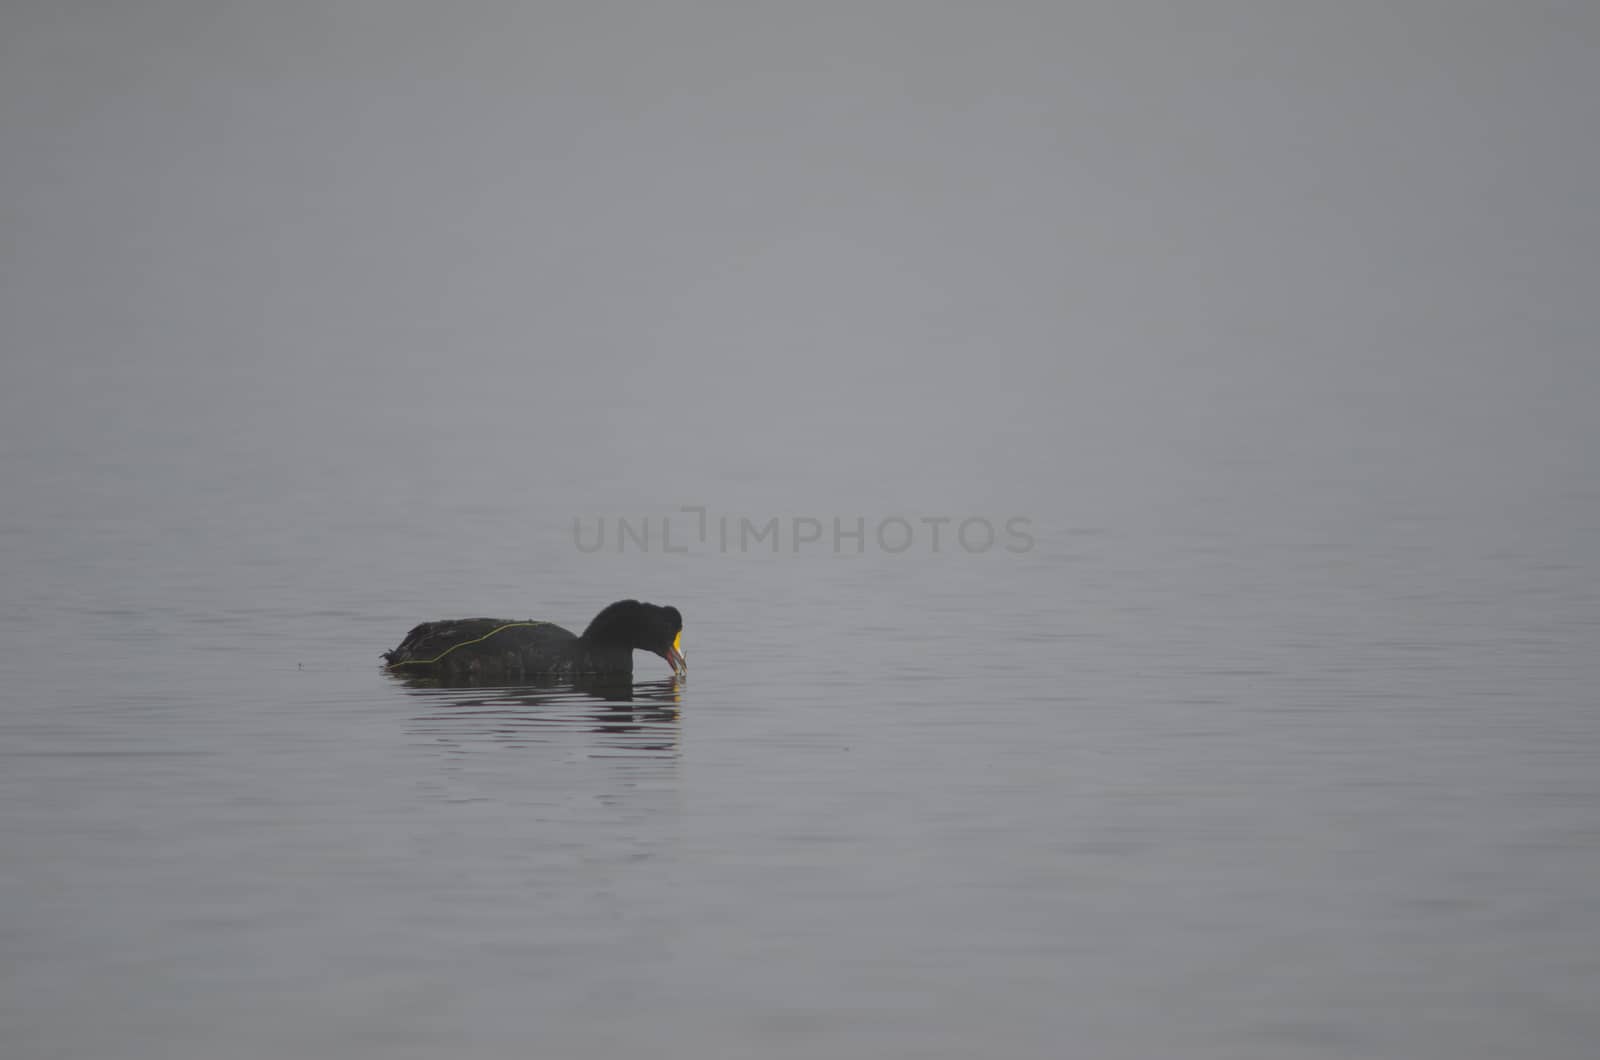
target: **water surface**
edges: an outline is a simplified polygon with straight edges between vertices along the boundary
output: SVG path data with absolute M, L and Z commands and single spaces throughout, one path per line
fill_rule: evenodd
M 373 576 L 372 551 L 468 517 L 450 509 L 409 509 L 407 529 L 325 533 L 315 551 L 291 544 L 320 511 L 280 496 L 271 533 L 229 495 L 207 500 L 157 462 L 140 477 L 183 546 L 126 520 L 125 499 L 57 493 L 49 463 L 23 467 L 39 505 L 7 516 L 9 642 L 0 730 L 5 975 L 0 1033 L 14 1056 L 612 1056 L 639 1049 L 674 1055 L 1048 1056 L 1383 1057 L 1584 1056 L 1593 1040 L 1600 856 L 1593 586 L 1576 575 L 1593 539 L 1526 548 L 1437 520 L 1353 538 L 1241 523 L 1167 532 L 1040 526 L 1037 549 L 1023 555 L 613 556 L 600 571 L 570 550 L 519 610 L 579 626 L 606 597 L 635 592 L 684 609 L 691 676 L 677 684 L 655 657 L 640 655 L 637 683 L 619 690 L 414 688 L 379 672 L 377 654 L 447 598 L 524 599 L 494 556 L 452 561 L 475 571 L 466 585 Z M 90 506 L 55 523 L 51 503 Z M 536 500 L 513 513 L 537 525 Z

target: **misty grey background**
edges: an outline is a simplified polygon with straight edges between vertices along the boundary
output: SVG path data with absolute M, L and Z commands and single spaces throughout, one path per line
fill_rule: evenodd
M 1600 811 L 1594 432 L 1600 231 L 1595 8 L 1581 3 L 660 4 L 23 2 L 0 9 L 0 1043 L 7 1057 L 807 1056 L 1590 1057 L 1600 1026 Z M 465 696 L 406 689 L 377 673 L 375 656 L 420 618 L 483 613 L 581 623 L 623 595 L 680 606 L 692 677 L 675 693 L 650 657 L 631 705 L 560 692 Z M 747 517 L 1028 516 L 1037 542 L 1027 554 L 579 554 L 574 518 L 671 515 L 684 504 Z

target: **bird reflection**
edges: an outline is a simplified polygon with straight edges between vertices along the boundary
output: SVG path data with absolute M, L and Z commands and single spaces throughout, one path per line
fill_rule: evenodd
M 597 745 L 612 753 L 620 751 L 656 757 L 676 756 L 681 683 L 677 678 L 636 682 L 627 677 L 592 676 L 578 679 L 537 681 L 510 686 L 470 686 L 417 677 L 398 679 L 411 695 L 428 704 L 425 712 L 414 718 L 413 732 L 456 743 L 485 739 L 507 744 L 550 743 L 562 733 L 585 732 L 601 737 Z

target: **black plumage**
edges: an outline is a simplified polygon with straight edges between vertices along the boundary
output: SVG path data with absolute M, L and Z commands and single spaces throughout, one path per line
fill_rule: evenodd
M 425 622 L 413 628 L 396 648 L 382 654 L 388 671 L 451 680 L 486 680 L 593 675 L 632 676 L 634 649 L 652 652 L 666 659 L 678 675 L 687 670 L 681 650 L 682 617 L 677 608 L 624 599 L 603 608 L 580 636 L 551 622 L 477 618 Z

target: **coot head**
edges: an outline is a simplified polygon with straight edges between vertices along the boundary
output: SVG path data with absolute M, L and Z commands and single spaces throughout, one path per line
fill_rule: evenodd
M 661 606 L 634 600 L 624 600 L 611 604 L 599 613 L 584 632 L 583 639 L 593 644 L 649 651 L 666 659 L 678 675 L 686 674 L 686 663 L 682 650 L 682 615 L 674 606 Z

